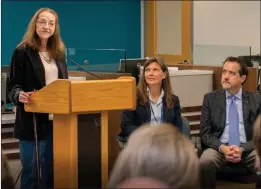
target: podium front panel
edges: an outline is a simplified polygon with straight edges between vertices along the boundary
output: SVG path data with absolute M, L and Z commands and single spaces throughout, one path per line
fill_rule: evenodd
M 101 113 L 96 113 L 92 114 L 79 114 L 78 117 L 78 188 L 102 188 L 101 177 L 102 173 L 101 160 Z M 119 133 L 120 129 L 120 111 L 109 111 L 109 129 L 108 137 L 109 155 L 108 159 L 109 169 L 109 173 L 112 168 L 115 161 L 120 150 L 118 144 L 115 139 L 115 136 Z
M 78 187 L 81 188 L 90 187 L 101 188 L 101 151 L 100 144 L 101 146 L 100 133 L 100 114 L 79 114 L 78 117 Z

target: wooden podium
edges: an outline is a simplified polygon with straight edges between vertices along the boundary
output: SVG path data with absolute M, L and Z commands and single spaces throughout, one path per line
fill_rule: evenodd
M 109 153 L 108 148 L 108 132 L 110 128 L 108 126 L 108 110 L 136 109 L 136 82 L 134 77 L 120 77 L 119 79 L 105 80 L 79 81 L 57 80 L 41 89 L 32 95 L 29 103 L 25 107 L 26 112 L 53 113 L 53 121 L 54 157 L 54 188 L 78 188 L 78 171 L 79 167 L 78 160 L 78 114 L 88 114 L 96 112 L 101 112 L 100 127 L 100 139 L 101 139 L 99 151 L 100 151 L 100 179 L 101 187 L 105 188 L 107 184 L 109 171 L 108 168 L 108 157 Z M 94 145 L 90 140 L 86 145 Z M 88 127 L 88 125 L 84 125 L 84 127 Z

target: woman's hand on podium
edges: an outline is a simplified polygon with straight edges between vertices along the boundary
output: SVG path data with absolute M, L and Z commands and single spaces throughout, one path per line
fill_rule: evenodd
M 21 91 L 19 94 L 19 102 L 26 104 L 27 104 L 30 97 L 34 92 L 27 92 Z

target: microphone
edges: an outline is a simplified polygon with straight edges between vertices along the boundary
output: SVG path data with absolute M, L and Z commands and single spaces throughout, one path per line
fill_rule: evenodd
M 84 60 L 84 64 L 88 65 L 89 64 L 88 60 Z
M 103 78 L 90 72 L 83 68 L 83 67 L 73 60 L 67 57 L 64 58 L 68 60 L 71 62 L 76 65 L 76 66 L 80 68 L 85 72 L 96 77 L 100 79 L 104 79 Z M 86 64 L 88 64 L 88 61 L 86 60 L 83 62 Z
M 78 67 L 80 68 L 85 72 L 96 77 L 100 79 L 104 79 L 103 78 L 90 72 L 83 68 L 83 67 L 73 60 L 65 56 L 64 55 L 64 59 L 66 59 L 73 63 L 74 64 Z M 58 49 L 56 50 L 60 53 L 63 53 Z M 84 62 L 84 64 L 86 60 L 87 62 L 88 64 L 88 62 L 86 59 Z

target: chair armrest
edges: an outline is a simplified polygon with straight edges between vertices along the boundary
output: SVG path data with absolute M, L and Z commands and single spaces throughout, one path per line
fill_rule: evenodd
M 117 135 L 116 137 L 116 141 L 123 142 L 127 142 L 127 140 L 128 138 L 123 136 Z
M 119 143 L 119 144 L 121 150 L 125 148 L 127 144 L 127 139 L 129 138 L 119 135 L 116 136 L 116 141 L 120 142 Z
M 200 157 L 203 152 L 203 151 L 201 143 L 200 137 L 197 137 L 195 140 L 195 147 L 197 150 L 198 157 Z
M 184 117 L 180 117 L 182 118 L 182 133 L 189 137 L 190 138 L 191 138 L 190 129 L 190 127 L 188 119 Z

